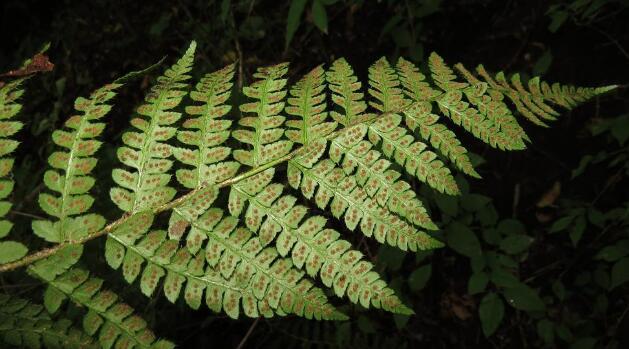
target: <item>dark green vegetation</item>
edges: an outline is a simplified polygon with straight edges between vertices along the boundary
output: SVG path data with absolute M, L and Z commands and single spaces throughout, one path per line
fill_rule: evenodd
M 341 308 L 352 320 L 338 323 L 317 323 L 294 318 L 233 321 L 204 309 L 193 312 L 182 301 L 172 306 L 161 294 L 149 301 L 103 263 L 103 241 L 89 242 L 83 255 L 97 276 L 116 281 L 109 285 L 146 318 L 160 337 L 168 338 L 183 346 L 207 345 L 234 347 L 247 336 L 245 347 L 337 345 L 343 347 L 469 347 L 473 346 L 518 347 L 623 347 L 619 334 L 627 333 L 629 253 L 627 170 L 629 122 L 626 87 L 561 116 L 548 130 L 522 122 L 532 142 L 527 151 L 502 153 L 464 136 L 461 141 L 476 154 L 472 159 L 483 180 L 456 178 L 464 196 L 453 198 L 435 194 L 417 183 L 419 195 L 429 207 L 449 247 L 429 253 L 404 253 L 356 235 L 345 235 L 375 263 L 378 270 L 416 314 L 409 317 L 353 307 Z M 54 146 L 49 136 L 71 113 L 73 99 L 130 70 L 145 68 L 167 53 L 171 64 L 191 38 L 199 43 L 195 72 L 209 72 L 238 59 L 244 80 L 236 84 L 248 85 L 256 67 L 291 60 L 292 80 L 319 64 L 344 56 L 366 82 L 367 67 L 383 54 L 393 61 L 399 54 L 425 65 L 428 51 L 437 51 L 449 62 L 461 61 L 471 67 L 481 62 L 489 69 L 519 72 L 523 77 L 541 73 L 546 80 L 588 86 L 628 83 L 627 5 L 620 1 L 590 1 L 558 2 L 552 7 L 546 1 L 506 4 L 502 1 L 471 1 L 440 4 L 436 1 L 408 2 L 304 1 L 301 17 L 297 0 L 292 8 L 275 1 L 180 2 L 166 5 L 126 4 L 110 1 L 41 3 L 37 1 L 6 1 L 1 4 L 0 68 L 4 71 L 16 66 L 48 40 L 55 71 L 29 80 L 21 119 L 27 125 L 18 136 L 24 141 L 17 153 L 15 205 L 8 216 L 16 223 L 14 235 L 31 237 L 29 214 L 43 215 L 36 203 L 47 158 Z M 118 146 L 133 106 L 137 105 L 155 73 L 130 88 L 121 89 L 104 140 Z M 109 170 L 117 161 L 114 153 L 100 153 L 98 178 L 96 208 L 111 220 L 120 214 L 106 199 L 112 183 Z M 1 275 L 7 293 L 38 296 L 38 283 L 20 273 Z M 70 309 L 65 317 L 77 319 L 78 309 Z M 33 238 L 32 250 L 42 243 Z

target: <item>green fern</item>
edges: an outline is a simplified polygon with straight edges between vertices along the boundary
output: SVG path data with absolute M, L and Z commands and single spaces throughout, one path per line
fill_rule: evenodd
M 111 110 L 110 101 L 121 84 L 108 84 L 74 103 L 79 115 L 69 118 L 63 130 L 53 131 L 53 141 L 63 149 L 52 154 L 43 180 L 48 190 L 40 195 L 40 207 L 53 218 L 33 221 L 34 234 L 56 245 L 23 258 L 25 247 L 12 255 L 2 246 L 0 270 L 5 271 L 28 265 L 29 274 L 45 282 L 44 307 L 51 313 L 57 313 L 67 298 L 88 310 L 83 322 L 85 332 L 105 347 L 169 347 L 173 344 L 157 339 L 140 317 L 79 264 L 85 242 L 106 234 L 105 259 L 112 268 L 120 269 L 126 282 L 137 284 L 144 295 L 154 298 L 159 288 L 172 303 L 181 298 L 194 310 L 204 303 L 215 312 L 224 312 L 232 318 L 295 315 L 318 320 L 342 320 L 348 317 L 335 308 L 317 282 L 355 304 L 401 314 L 413 314 L 362 255 L 331 226 L 336 219 L 346 227 L 384 244 L 411 251 L 437 248 L 444 244 L 432 234 L 437 228 L 414 188 L 414 178 L 436 191 L 452 195 L 459 193 L 454 170 L 480 179 L 467 152 L 449 124 L 458 125 L 492 147 L 508 150 L 523 149 L 530 140 L 516 119 L 520 116 L 542 126 L 556 118 L 559 107 L 568 108 L 614 88 L 577 88 L 530 80 L 525 88 L 517 74 L 508 81 L 502 72 L 492 77 L 481 65 L 474 74 L 458 63 L 452 70 L 437 54 L 430 55 L 428 75 L 402 58 L 393 67 L 384 57 L 370 66 L 367 97 L 349 62 L 338 58 L 327 70 L 319 65 L 291 86 L 287 81 L 288 63 L 256 69 L 253 82 L 241 90 L 246 100 L 236 108 L 232 107 L 234 64 L 203 76 L 191 89 L 188 84 L 196 45 L 194 41 L 182 57 L 159 77 L 130 122 L 134 129 L 124 133 L 116 155 L 123 165 L 111 172 L 116 186 L 109 191 L 112 202 L 125 213 L 109 225 L 101 215 L 89 212 L 94 199 L 89 193 L 95 182 L 90 174 L 97 162 L 98 136 L 106 125 L 98 121 Z M 22 127 L 19 122 L 1 121 L 0 195 L 4 201 L 13 188 L 9 178 L 13 160 L 8 157 L 18 142 L 6 139 Z M 0 118 L 9 119 L 19 112 L 20 79 L 0 86 Z M 9 314 L 11 327 L 40 328 L 38 312 L 25 322 Z M 12 225 L 5 219 L 0 222 L 1 238 L 6 236 Z M 2 201 L 0 213 L 4 217 L 11 204 Z M 73 335 L 66 327 L 54 333 Z
M 48 170 L 44 175 L 44 183 L 48 189 L 59 194 L 40 193 L 39 198 L 40 207 L 49 215 L 58 218 L 54 221 L 48 220 L 36 220 L 32 222 L 33 232 L 40 237 L 51 242 L 75 241 L 101 229 L 107 223 L 103 216 L 91 213 L 84 214 L 93 206 L 94 198 L 88 193 L 95 183 L 95 179 L 90 175 L 98 160 L 94 155 L 101 145 L 95 138 L 101 134 L 107 124 L 93 121 L 101 119 L 111 110 L 111 105 L 105 104 L 115 96 L 115 91 L 122 85 L 118 84 L 109 84 L 93 92 L 89 98 L 78 98 L 74 104 L 76 111 L 83 114 L 70 117 L 65 124 L 66 130 L 55 130 L 52 135 L 53 142 L 64 149 L 50 155 L 48 162 L 53 169 Z
M 62 249 L 56 254 L 46 259 L 38 261 L 29 267 L 29 273 L 46 282 L 48 287 L 44 295 L 44 305 L 50 313 L 55 313 L 67 298 L 86 308 L 87 312 L 83 320 L 83 328 L 88 335 L 95 337 L 103 348 L 120 347 L 161 348 L 173 348 L 173 344 L 164 340 L 158 340 L 142 318 L 133 314 L 133 310 L 130 306 L 119 301 L 116 293 L 102 288 L 103 280 L 90 276 L 90 272 L 78 267 L 73 267 L 82 253 L 82 246 L 71 245 Z
M 10 121 L 10 119 L 16 116 L 20 111 L 22 107 L 17 101 L 22 95 L 24 91 L 20 87 L 24 79 L 18 79 L 6 84 L 0 84 L 0 240 L 0 263 L 8 263 L 19 259 L 26 255 L 28 248 L 23 244 L 16 241 L 8 240 L 4 240 L 9 234 L 12 228 L 12 223 L 5 218 L 12 205 L 7 199 L 13 190 L 14 183 L 10 178 L 11 171 L 13 167 L 14 159 L 8 156 L 18 147 L 18 142 L 10 138 L 22 128 L 23 124 L 18 121 Z
M 169 126 L 180 120 L 181 113 L 171 111 L 178 106 L 187 92 L 183 90 L 189 85 L 185 82 L 191 77 L 187 73 L 191 70 L 196 44 L 192 43 L 181 59 L 161 76 L 145 98 L 145 103 L 137 108 L 138 116 L 131 120 L 131 125 L 142 132 L 127 131 L 122 138 L 126 146 L 118 148 L 117 154 L 120 161 L 127 166 L 134 169 L 134 173 L 123 169 L 116 169 L 112 172 L 114 181 L 121 187 L 114 187 L 111 191 L 111 199 L 119 208 L 126 212 L 135 213 L 154 208 L 171 200 L 176 195 L 176 190 L 167 185 L 171 177 L 167 172 L 172 166 L 172 161 L 167 159 L 172 155 L 172 147 L 166 142 L 174 136 L 178 129 Z
M 7 345 L 19 347 L 39 348 L 43 346 L 49 348 L 93 348 L 97 347 L 90 336 L 72 326 L 72 321 L 63 318 L 53 319 L 44 309 L 41 305 L 31 303 L 25 299 L 13 297 L 5 294 L 0 294 L 0 340 Z

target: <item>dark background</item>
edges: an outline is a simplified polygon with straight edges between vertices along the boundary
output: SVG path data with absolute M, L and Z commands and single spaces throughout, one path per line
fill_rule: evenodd
M 466 287 L 471 274 L 469 259 L 448 248 L 418 257 L 382 248 L 371 242 L 365 243 L 384 278 L 391 281 L 418 315 L 402 320 L 382 311 L 343 307 L 353 318 L 347 323 L 316 323 L 293 318 L 234 321 L 205 309 L 193 311 L 181 301 L 172 306 L 162 296 L 148 301 L 104 265 L 97 273 L 107 278 L 154 326 L 158 334 L 183 346 L 236 347 L 252 328 L 244 347 L 304 346 L 377 347 L 541 347 L 622 347 L 620 333 L 629 331 L 625 314 L 629 300 L 626 286 L 606 290 L 593 276 L 601 268 L 610 272 L 611 265 L 594 258 L 599 250 L 622 239 L 627 229 L 623 220 L 610 214 L 601 226 L 588 223 L 581 241 L 575 247 L 565 233 L 550 234 L 553 223 L 578 207 L 607 213 L 626 204 L 628 198 L 626 164 L 627 143 L 622 138 L 629 101 L 625 85 L 629 83 L 629 3 L 625 1 L 507 1 L 503 0 L 421 1 L 324 1 L 328 20 L 327 34 L 315 25 L 309 0 L 292 41 L 286 44 L 286 24 L 290 1 L 102 1 L 69 1 L 0 0 L 0 71 L 10 70 L 50 41 L 49 57 L 56 66 L 53 71 L 29 81 L 23 119 L 28 124 L 20 134 L 23 140 L 16 165 L 17 199 L 15 219 L 27 221 L 20 213 L 37 213 L 36 200 L 47 157 L 52 148 L 49 134 L 71 114 L 72 100 L 128 71 L 143 69 L 168 54 L 167 62 L 173 62 L 193 38 L 199 44 L 194 76 L 238 60 L 242 63 L 244 85 L 258 66 L 290 60 L 292 80 L 313 67 L 345 56 L 365 82 L 367 67 L 383 55 L 392 60 L 402 55 L 422 65 L 430 52 L 435 50 L 451 64 L 461 62 L 470 68 L 482 62 L 491 71 L 518 72 L 527 77 L 540 73 L 545 80 L 585 86 L 624 85 L 618 90 L 565 114 L 549 130 L 522 123 L 533 142 L 525 152 L 500 153 L 458 132 L 464 145 L 487 161 L 478 168 L 484 180 L 469 180 L 469 192 L 493 199 L 492 206 L 498 217 L 517 219 L 535 241 L 516 261 L 515 276 L 538 290 L 549 306 L 544 314 L 526 312 L 508 307 L 500 329 L 488 339 L 484 337 L 476 310 L 484 293 L 469 295 Z M 123 89 L 105 136 L 107 144 L 98 176 L 103 184 L 96 189 L 104 199 L 110 186 L 109 169 L 114 162 L 114 150 L 132 112 L 156 73 Z M 431 264 L 431 279 L 418 290 L 406 285 L 413 270 Z M 535 203 L 558 181 L 562 190 L 551 204 L 541 208 Z M 589 164 L 584 175 L 571 177 L 583 157 L 597 154 L 606 159 Z M 453 218 L 439 213 L 444 203 L 429 193 L 425 197 L 444 226 Z M 543 340 L 538 324 L 543 318 L 555 323 L 552 342 Z M 482 240 L 483 252 L 496 249 L 482 237 L 485 226 L 470 218 L 469 225 Z M 570 295 L 561 300 L 550 284 L 561 279 Z M 113 219 L 119 214 L 105 199 L 96 204 Z M 100 242 L 92 242 L 93 260 L 103 261 Z M 603 295 L 608 305 L 600 312 L 592 303 Z M 621 120 L 597 134 L 597 127 Z M 467 222 L 463 213 L 451 214 Z M 582 274 L 591 268 L 590 281 Z

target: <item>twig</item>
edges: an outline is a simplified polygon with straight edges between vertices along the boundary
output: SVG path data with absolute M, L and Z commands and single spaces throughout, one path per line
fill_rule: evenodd
M 600 34 L 606 37 L 613 45 L 617 47 L 617 48 L 626 59 L 629 60 L 629 54 L 619 42 L 619 41 L 606 32 L 600 29 L 593 25 L 589 24 L 587 26 Z
M 41 220 L 45 220 L 47 218 L 33 214 L 28 213 L 14 210 L 13 210 L 9 212 L 11 213 L 10 214 L 22 216 L 32 218 Z
M 252 324 L 249 328 L 247 332 L 240 342 L 236 349 L 242 349 L 244 346 L 246 342 L 257 325 L 260 319 L 260 317 L 258 317 Z

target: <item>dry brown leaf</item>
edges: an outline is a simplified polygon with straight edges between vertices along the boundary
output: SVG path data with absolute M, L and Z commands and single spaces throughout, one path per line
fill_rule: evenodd
M 536 205 L 538 208 L 542 208 L 552 206 L 558 198 L 561 192 L 561 184 L 559 181 L 555 181 L 550 189 L 545 193 L 541 197 L 538 201 Z
M 9 71 L 3 74 L 0 74 L 0 77 L 21 77 L 31 75 L 40 72 L 47 72 L 53 70 L 54 64 L 49 60 L 48 56 L 41 53 L 38 53 L 32 57 L 31 61 L 25 66 L 21 68 Z

